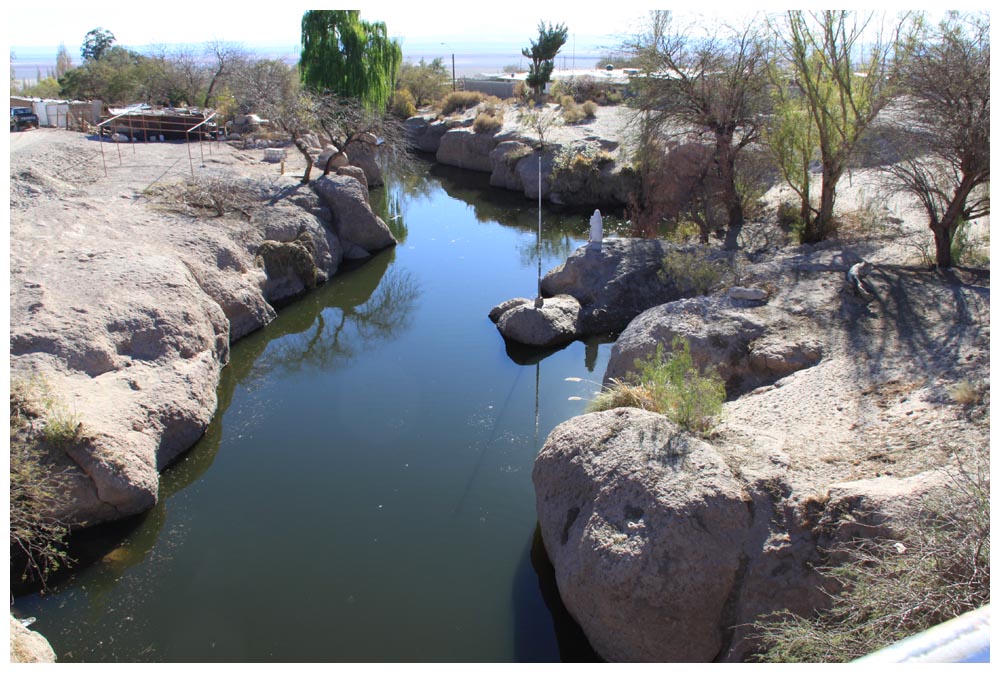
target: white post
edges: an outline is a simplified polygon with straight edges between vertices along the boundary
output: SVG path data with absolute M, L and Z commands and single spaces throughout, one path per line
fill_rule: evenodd
M 540 308 L 543 303 L 541 292 L 541 245 L 542 223 L 542 215 L 541 206 L 542 202 L 541 193 L 541 154 L 538 158 L 538 221 L 537 244 L 538 269 L 537 282 L 537 292 L 535 306 Z

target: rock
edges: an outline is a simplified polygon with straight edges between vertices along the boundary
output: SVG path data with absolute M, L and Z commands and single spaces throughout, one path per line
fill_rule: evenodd
M 366 197 L 368 192 L 369 186 L 367 182 L 367 178 L 364 170 L 356 166 L 343 166 L 336 169 L 337 174 L 355 178 L 361 184 L 365 191 Z
M 494 308 L 490 313 L 490 318 L 496 323 L 499 330 L 504 337 L 518 343 L 532 346 L 549 347 L 568 343 L 576 338 L 580 304 L 567 294 L 544 299 L 541 306 L 536 306 L 536 300 L 523 298 L 509 300 Z
M 490 154 L 490 162 L 492 167 L 489 185 L 515 191 L 524 191 L 524 185 L 517 170 L 520 160 L 533 155 L 530 146 L 520 141 L 507 141 L 497 144 Z
M 727 293 L 730 298 L 738 301 L 757 302 L 766 302 L 768 295 L 764 289 L 749 287 L 733 286 L 728 289 Z
M 423 116 L 415 116 L 406 120 L 404 124 L 404 132 L 407 138 L 416 149 L 423 152 L 436 153 L 440 147 L 441 139 L 446 132 L 454 126 L 445 121 L 439 121 Z
M 271 304 L 280 304 L 299 296 L 308 289 L 317 287 L 317 270 L 313 257 L 315 253 L 315 246 L 308 233 L 304 233 L 301 237 L 292 242 L 264 241 L 258 249 L 257 258 L 259 265 L 265 270 L 267 277 L 264 287 L 264 295 Z
M 494 136 L 486 134 L 479 134 L 468 128 L 456 128 L 448 131 L 442 136 L 439 148 L 436 154 L 436 159 L 438 163 L 481 172 L 491 173 L 493 168 L 490 156 L 497 142 Z
M 350 242 L 371 253 L 397 244 L 385 223 L 371 211 L 368 201 L 368 193 L 358 180 L 349 176 L 339 175 L 330 175 L 315 180 L 312 184 L 315 191 L 330 209 L 333 216 L 333 226 L 340 240 L 346 248 Z
M 823 356 L 823 346 L 819 341 L 807 336 L 801 341 L 790 341 L 779 335 L 771 334 L 757 340 L 751 345 L 749 356 L 751 369 L 767 378 L 774 376 L 781 377 L 817 364 Z
M 20 620 L 11 615 L 10 620 L 9 637 L 10 663 L 54 663 L 57 659 L 51 646 L 45 637 L 21 624 Z
M 315 270 L 315 283 L 325 282 L 336 273 L 342 260 L 343 254 L 340 239 L 324 224 L 323 220 L 300 207 L 278 205 L 258 211 L 252 218 L 252 223 L 261 229 L 265 240 L 284 243 L 308 239 L 307 243 Z
M 613 379 L 622 379 L 635 370 L 635 361 L 644 359 L 655 353 L 658 344 L 662 344 L 669 353 L 676 336 L 688 342 L 695 365 L 702 369 L 715 366 L 730 391 L 741 388 L 750 373 L 750 343 L 765 333 L 764 325 L 742 312 L 730 309 L 727 300 L 714 297 L 697 297 L 680 300 L 654 307 L 638 315 L 620 335 L 612 350 L 604 380 L 607 385 Z
M 553 429 L 535 462 L 533 473 L 540 530 L 564 603 L 599 655 L 610 661 L 703 662 L 714 660 L 724 645 L 726 615 L 746 562 L 744 549 L 751 517 L 740 485 L 712 446 L 681 432 L 662 415 L 636 409 L 618 409 L 575 417 Z
M 384 182 L 381 167 L 377 159 L 378 141 L 371 133 L 365 133 L 361 137 L 350 140 L 343 150 L 349 155 L 351 164 L 360 168 L 364 171 L 368 186 L 373 187 L 382 186 Z
M 624 329 L 633 318 L 646 309 L 671 301 L 679 296 L 677 289 L 661 281 L 659 274 L 668 244 L 656 240 L 640 239 L 605 239 L 599 251 L 586 245 L 576 250 L 564 264 L 549 272 L 542 280 L 542 291 L 544 295 L 570 294 L 581 303 L 580 335 L 616 332 Z

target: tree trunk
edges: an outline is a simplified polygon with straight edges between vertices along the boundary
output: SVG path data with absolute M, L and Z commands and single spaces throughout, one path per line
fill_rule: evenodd
M 964 214 L 968 197 L 975 185 L 974 177 L 964 173 L 947 209 L 939 222 L 930 222 L 930 228 L 934 234 L 935 242 L 936 264 L 938 268 L 948 268 L 953 265 L 952 252 L 952 243 L 958 227 Z
M 819 210 L 811 224 L 807 224 L 805 242 L 810 243 L 817 243 L 829 237 L 833 231 L 833 211 L 836 195 L 836 186 L 842 172 L 841 168 L 824 166 L 822 178 Z
M 727 227 L 724 245 L 726 249 L 736 249 L 738 237 L 744 221 L 744 216 L 742 200 L 736 186 L 736 171 L 735 166 L 736 150 L 732 142 L 732 134 L 721 133 L 716 135 L 716 158 L 719 170 L 723 204 L 726 210 L 727 222 Z
M 311 172 L 313 165 L 313 160 L 305 141 L 296 134 L 293 137 L 293 142 L 305 159 L 306 165 L 301 183 L 306 184 L 311 180 Z

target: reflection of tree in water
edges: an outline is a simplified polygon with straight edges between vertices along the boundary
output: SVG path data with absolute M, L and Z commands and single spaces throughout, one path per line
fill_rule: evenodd
M 275 374 L 292 374 L 304 370 L 329 370 L 353 359 L 360 348 L 370 348 L 376 343 L 389 340 L 407 328 L 419 290 L 417 283 L 408 271 L 393 268 L 386 271 L 371 294 L 361 301 L 352 301 L 350 295 L 316 312 L 310 325 L 305 329 L 271 342 L 270 346 L 255 364 L 253 378 L 267 378 Z

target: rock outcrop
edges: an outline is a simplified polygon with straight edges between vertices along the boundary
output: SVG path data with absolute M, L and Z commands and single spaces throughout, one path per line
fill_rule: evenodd
M 80 422 L 77 436 L 64 447 L 49 445 L 43 437 L 44 419 L 27 426 L 21 439 L 37 446 L 55 468 L 66 472 L 71 496 L 56 516 L 74 524 L 87 525 L 134 515 L 156 504 L 160 471 L 199 440 L 215 413 L 219 374 L 228 361 L 231 342 L 271 322 L 278 307 L 332 277 L 347 252 L 366 256 L 396 243 L 385 224 L 371 211 L 363 185 L 355 176 L 333 175 L 313 182 L 314 191 L 289 178 L 266 178 L 257 187 L 271 196 L 244 216 L 204 219 L 176 216 L 161 209 L 137 207 L 121 199 L 109 201 L 96 185 L 93 197 L 80 187 L 64 193 L 54 186 L 29 209 L 11 214 L 11 377 L 32 384 L 38 380 L 52 391 L 52 405 Z M 78 214 L 73 226 L 49 227 L 48 222 L 61 222 L 64 198 L 73 198 Z
M 797 492 L 786 467 L 774 464 L 735 473 L 720 449 L 681 431 L 660 414 L 625 408 L 577 416 L 552 431 L 536 460 L 533 473 L 540 530 L 564 603 L 600 656 L 615 662 L 684 662 L 741 661 L 750 650 L 753 621 L 783 609 L 805 616 L 829 604 L 823 580 L 811 567 L 824 561 L 823 550 L 856 537 L 898 536 L 900 517 L 931 494 L 948 487 L 947 479 L 936 473 L 922 473 L 906 479 L 884 478 L 831 485 L 823 493 Z
M 731 394 L 709 440 L 682 433 L 663 416 L 636 409 L 618 409 L 571 418 L 552 432 L 536 460 L 533 476 L 541 532 L 564 602 L 599 654 L 612 661 L 743 661 L 753 649 L 754 623 L 784 609 L 805 617 L 829 605 L 831 584 L 813 568 L 842 559 L 836 546 L 856 539 L 903 536 L 919 508 L 955 489 L 955 476 L 983 459 L 976 449 L 989 443 L 987 402 L 959 410 L 943 381 L 975 379 L 988 369 L 988 290 L 983 280 L 962 282 L 895 269 L 878 269 L 869 276 L 873 301 L 861 305 L 843 292 L 843 277 L 858 256 L 828 244 L 774 257 L 740 269 L 741 289 L 673 301 L 644 311 L 623 331 L 613 349 L 604 380 L 627 376 L 636 360 L 681 336 L 688 341 L 697 364 L 719 367 Z
M 478 107 L 440 121 L 427 116 L 412 117 L 405 122 L 404 128 L 410 144 L 420 151 L 434 154 L 437 163 L 490 174 L 490 185 L 524 193 L 527 198 L 538 199 L 541 181 L 541 197 L 553 203 L 573 207 L 620 207 L 626 205 L 630 194 L 636 186 L 634 173 L 614 159 L 612 152 L 619 148 L 619 139 L 601 136 L 601 132 L 583 126 L 569 138 L 547 142 L 543 149 L 538 149 L 539 142 L 516 123 L 507 124 L 497 133 L 476 133 L 472 127 Z M 592 153 L 599 150 L 606 153 L 601 163 L 585 162 L 557 170 L 556 156 L 562 153 Z
M 566 323 L 548 328 L 565 335 L 567 341 L 590 335 L 620 332 L 638 315 L 646 310 L 683 297 L 681 285 L 663 273 L 663 258 L 668 249 L 687 255 L 691 251 L 659 240 L 639 239 L 605 239 L 599 247 L 588 244 L 580 247 L 561 265 L 547 273 L 540 284 L 543 297 L 566 295 L 575 299 L 579 305 L 575 334 L 566 333 Z M 516 332 L 506 329 L 506 324 L 496 321 L 503 337 L 524 344 Z M 542 314 L 546 316 L 555 318 L 557 314 Z

